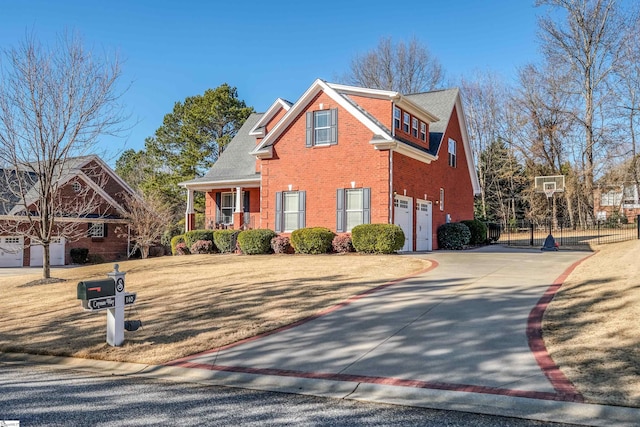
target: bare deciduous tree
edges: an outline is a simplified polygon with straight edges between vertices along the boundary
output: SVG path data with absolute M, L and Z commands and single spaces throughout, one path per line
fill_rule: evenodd
M 429 51 L 425 45 L 420 43 L 414 36 L 406 43 L 402 41 L 394 43 L 391 38 L 382 38 L 376 48 L 362 55 L 355 56 L 350 65 L 350 70 L 343 79 L 346 83 L 374 89 L 392 90 L 405 94 L 422 92 L 438 88 L 444 80 L 444 72 L 438 60 Z
M 4 226 L 32 241 L 44 245 L 43 275 L 45 279 L 50 277 L 50 264 L 49 245 L 56 236 L 72 238 L 76 235 L 82 217 L 95 207 L 96 200 L 91 191 L 79 197 L 65 198 L 63 189 L 74 166 L 74 158 L 90 153 L 100 135 L 117 134 L 122 130 L 119 126 L 125 120 L 119 100 L 121 93 L 116 86 L 122 72 L 117 58 L 100 58 L 85 50 L 78 36 L 65 34 L 51 46 L 44 46 L 30 34 L 19 46 L 2 51 L 0 75 L 0 165 L 6 171 L 2 185 L 8 193 L 6 197 L 14 206 L 11 213 L 22 217 L 17 226 L 4 218 Z
M 128 211 L 125 216 L 130 222 L 130 230 L 125 230 L 119 227 L 115 229 L 117 234 L 123 237 L 129 235 L 135 242 L 134 250 L 139 248 L 143 260 L 147 258 L 151 247 L 160 243 L 161 238 L 173 218 L 172 209 L 163 202 L 163 198 L 158 194 L 150 193 L 146 195 L 131 195 L 125 192 L 122 196 Z
M 607 114 L 604 110 L 609 93 L 612 74 L 620 57 L 625 25 L 621 16 L 617 12 L 617 0 L 537 0 L 537 6 L 551 6 L 554 11 L 562 13 L 565 19 L 560 21 L 547 16 L 539 20 L 542 48 L 547 62 L 555 68 L 563 70 L 569 78 L 563 90 L 579 98 L 581 102 L 580 108 L 572 112 L 581 126 L 584 137 L 581 153 L 584 158 L 584 194 L 587 198 L 589 211 L 593 210 L 593 194 L 595 170 L 598 153 L 602 153 L 606 150 L 598 150 L 606 137 Z

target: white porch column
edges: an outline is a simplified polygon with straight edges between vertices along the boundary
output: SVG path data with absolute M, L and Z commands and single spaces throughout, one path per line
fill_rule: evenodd
M 185 215 L 185 232 L 190 231 L 190 226 L 192 226 L 193 219 L 192 219 L 195 214 L 194 205 L 194 189 L 187 188 L 188 192 L 187 193 L 187 205 Z
M 235 213 L 239 213 L 243 212 L 243 208 L 242 204 L 243 204 L 242 192 L 242 188 L 240 187 L 236 187 L 236 195 L 235 193 L 236 198 L 235 209 Z

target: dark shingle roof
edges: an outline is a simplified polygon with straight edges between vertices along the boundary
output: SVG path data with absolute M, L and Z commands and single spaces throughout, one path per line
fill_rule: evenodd
M 262 116 L 262 113 L 252 113 L 223 152 L 218 159 L 205 175 L 205 176 L 184 182 L 187 184 L 201 183 L 221 180 L 226 181 L 253 179 L 260 179 L 260 174 L 255 171 L 255 157 L 249 154 L 255 147 L 256 142 L 255 137 L 249 135 L 249 132 Z
M 430 150 L 433 154 L 437 153 L 448 124 L 459 93 L 459 88 L 449 89 L 406 95 L 406 98 L 431 113 L 440 118 L 440 120 L 431 124 L 429 128 Z
M 19 196 L 19 180 L 22 181 L 23 188 L 30 189 L 37 182 L 37 178 L 35 174 L 27 172 L 22 172 L 10 169 L 0 169 L 0 215 L 7 215 L 16 205 L 21 199 Z

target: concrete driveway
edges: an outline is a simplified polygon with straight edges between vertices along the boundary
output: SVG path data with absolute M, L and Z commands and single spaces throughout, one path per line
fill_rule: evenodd
M 539 334 L 539 324 L 543 310 L 539 303 L 551 285 L 573 264 L 590 255 L 586 252 L 543 252 L 539 250 L 516 250 L 494 246 L 472 251 L 444 252 L 416 255 L 433 260 L 437 266 L 430 271 L 377 290 L 310 321 L 263 336 L 175 362 L 177 366 L 226 371 L 382 384 L 558 400 L 580 401 L 580 397 L 549 358 Z

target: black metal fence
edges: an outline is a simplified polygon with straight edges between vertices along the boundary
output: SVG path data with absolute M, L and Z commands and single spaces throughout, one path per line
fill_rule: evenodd
M 585 226 L 572 226 L 561 221 L 537 223 L 523 220 L 506 227 L 500 226 L 500 232 L 497 243 L 513 246 L 543 247 L 546 237 L 551 233 L 559 247 L 588 247 L 595 245 L 618 242 L 635 239 L 640 239 L 640 227 L 638 222 L 626 224 L 599 222 Z

